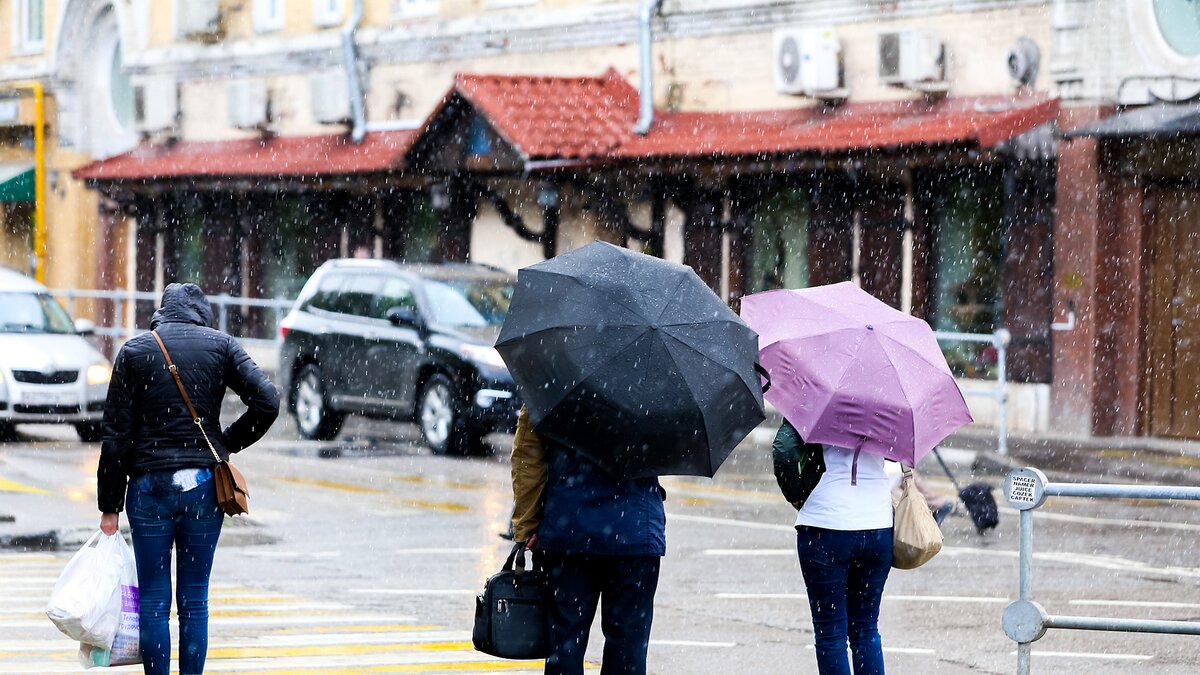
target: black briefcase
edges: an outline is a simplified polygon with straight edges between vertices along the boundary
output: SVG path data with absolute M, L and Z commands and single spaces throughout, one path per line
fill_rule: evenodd
M 508 557 L 502 570 L 486 581 L 483 593 L 477 596 L 473 638 L 474 649 L 490 655 L 510 659 L 542 659 L 549 655 L 547 594 L 548 590 L 547 575 L 540 566 L 537 555 L 532 569 L 526 570 L 522 544 L 517 543 Z

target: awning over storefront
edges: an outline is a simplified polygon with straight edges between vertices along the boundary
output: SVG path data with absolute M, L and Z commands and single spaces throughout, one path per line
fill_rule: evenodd
M 1145 137 L 1200 136 L 1200 104 L 1156 104 L 1149 106 L 1119 110 L 1113 116 L 1068 130 L 1062 135 L 1067 138 L 1086 137 L 1111 138 Z
M 35 173 L 33 164 L 18 163 L 16 164 L 0 164 L 0 202 L 31 202 L 35 200 Z
M 369 132 L 361 145 L 354 145 L 345 134 L 332 135 L 212 141 L 182 141 L 169 144 L 145 144 L 127 153 L 88 164 L 71 173 L 76 179 L 98 182 L 145 181 L 156 179 L 213 177 L 296 178 L 356 174 L 384 173 L 397 170 L 413 136 L 412 131 Z
M 439 133 L 461 133 L 462 127 L 440 118 L 459 114 L 463 101 L 523 159 L 527 168 L 558 162 L 612 161 L 666 158 L 764 157 L 882 151 L 919 146 L 960 145 L 987 149 L 1057 118 L 1058 100 L 1035 97 L 952 97 L 930 102 L 911 99 L 747 112 L 658 112 L 648 135 L 640 136 L 632 131 L 638 116 L 638 91 L 613 69 L 598 77 L 560 77 L 461 74 L 414 142 L 413 155 L 438 154 L 450 139 L 437 137 Z

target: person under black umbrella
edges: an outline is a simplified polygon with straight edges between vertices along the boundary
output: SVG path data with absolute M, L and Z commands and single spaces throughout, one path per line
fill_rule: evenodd
M 550 584 L 549 632 L 551 652 L 544 667 L 547 675 L 582 675 L 589 631 L 599 604 L 605 641 L 601 672 L 605 675 L 644 675 L 661 557 L 666 554 L 664 495 L 657 476 L 672 474 L 711 476 L 741 439 L 763 419 L 762 390 L 754 371 L 758 338 L 689 268 L 599 242 L 522 270 L 497 347 L 520 386 L 526 406 L 521 409 L 512 453 L 514 539 L 540 551 Z
M 666 551 L 664 493 L 656 477 L 618 481 L 589 459 L 561 443 L 541 437 L 533 431 L 527 409 L 521 408 L 512 453 L 512 475 L 515 503 L 513 523 L 515 541 L 526 543 L 526 549 L 539 551 L 549 576 L 551 592 L 548 617 L 551 652 L 545 663 L 545 675 L 582 675 L 590 629 L 602 597 L 601 623 L 605 641 L 601 672 L 605 675 L 643 675 L 646 671 L 648 645 L 661 560 Z

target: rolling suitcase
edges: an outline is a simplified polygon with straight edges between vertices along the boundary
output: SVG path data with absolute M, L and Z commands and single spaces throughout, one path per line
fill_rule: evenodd
M 979 534 L 983 534 L 986 530 L 995 528 L 999 522 L 999 513 L 992 486 L 983 482 L 976 482 L 962 488 L 935 447 L 933 453 L 958 492 L 959 499 L 963 502 Z

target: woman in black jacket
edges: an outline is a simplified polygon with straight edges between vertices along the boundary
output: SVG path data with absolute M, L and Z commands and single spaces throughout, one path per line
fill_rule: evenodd
M 117 355 L 105 407 L 103 441 L 97 475 L 102 532 L 115 534 L 126 499 L 140 588 L 140 648 L 146 675 L 168 675 L 170 662 L 171 550 L 177 550 L 178 609 L 180 642 L 179 665 L 181 675 L 200 675 L 207 653 L 209 577 L 223 516 L 217 504 L 212 469 L 216 460 L 191 417 L 153 336 L 145 333 L 128 341 Z M 165 345 L 213 446 L 224 460 L 262 438 L 279 413 L 279 394 L 271 382 L 233 338 L 212 328 L 211 304 L 196 284 L 171 284 L 164 290 L 162 307 L 154 314 L 151 325 Z M 232 389 L 249 409 L 223 432 L 218 419 L 226 388 Z

